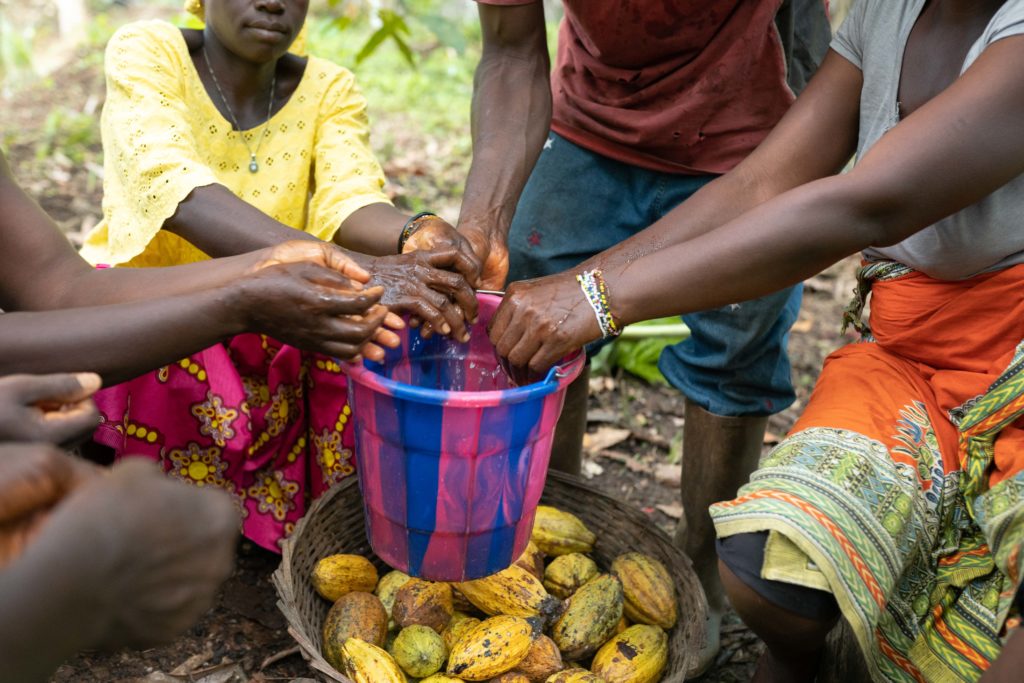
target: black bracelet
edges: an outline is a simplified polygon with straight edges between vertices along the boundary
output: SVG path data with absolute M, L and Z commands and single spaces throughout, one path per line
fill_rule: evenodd
M 402 254 L 406 243 L 411 236 L 418 230 L 423 219 L 430 217 L 439 218 L 435 213 L 429 211 L 425 211 L 417 214 L 408 219 L 404 225 L 398 240 L 398 248 L 397 253 Z

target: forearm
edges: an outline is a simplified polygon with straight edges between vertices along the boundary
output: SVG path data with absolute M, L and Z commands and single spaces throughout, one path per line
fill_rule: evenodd
M 472 107 L 473 158 L 465 189 L 459 224 L 487 228 L 507 234 L 518 199 L 542 149 L 550 127 L 552 107 L 547 52 L 543 45 L 528 53 L 488 55 L 487 50 L 476 71 Z
M 226 188 L 219 184 L 195 188 L 179 206 L 175 214 L 165 222 L 163 228 L 185 239 L 211 257 L 233 256 L 276 245 L 288 240 L 303 239 L 313 240 L 317 238 L 303 231 L 292 228 L 276 220 L 234 195 Z
M 721 228 L 688 241 L 606 270 L 613 313 L 625 324 L 670 315 L 712 309 L 766 295 L 814 275 L 840 259 L 869 246 L 893 243 L 927 224 L 915 225 L 900 214 L 896 205 L 887 210 L 885 201 L 876 201 L 846 175 L 816 181 L 778 197 L 775 201 L 756 208 Z
M 42 312 L 11 313 L 0 315 L 0 348 L 5 349 L 0 361 L 0 374 L 94 371 L 103 376 L 106 384 L 116 383 L 177 360 L 243 331 L 246 326 L 228 290 L 218 289 L 188 295 L 121 304 Z
M 253 270 L 266 255 L 264 250 L 242 255 L 165 268 L 129 268 L 91 269 L 62 278 L 59 272 L 53 275 L 59 285 L 51 297 L 44 299 L 32 299 L 20 302 L 19 310 L 52 310 L 124 303 L 209 291 L 229 285 Z
M 606 270 L 624 266 L 633 261 L 686 242 L 709 232 L 741 216 L 758 205 L 796 186 L 741 167 L 712 181 L 652 225 L 611 248 L 592 257 L 580 266 L 580 270 L 597 268 Z
M 374 203 L 357 210 L 343 222 L 334 239 L 334 243 L 351 252 L 365 255 L 384 256 L 397 254 L 398 240 L 408 216 L 389 204 L 381 203 Z M 366 262 L 365 258 L 360 262 Z

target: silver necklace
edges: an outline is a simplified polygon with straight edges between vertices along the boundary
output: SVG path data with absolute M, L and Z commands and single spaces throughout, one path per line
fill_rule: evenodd
M 208 72 L 219 95 L 236 129 L 250 156 L 249 171 L 254 174 L 260 169 L 257 160 L 257 155 L 261 147 L 268 128 L 273 108 L 276 85 L 276 67 L 272 78 L 267 115 L 255 152 L 251 148 L 223 92 L 213 70 L 204 44 L 202 48 L 204 59 Z

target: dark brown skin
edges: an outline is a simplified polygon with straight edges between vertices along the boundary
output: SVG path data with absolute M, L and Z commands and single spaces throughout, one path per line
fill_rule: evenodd
M 98 423 L 99 415 L 90 398 L 101 386 L 101 378 L 94 373 L 58 374 L 47 375 L 12 375 L 0 378 L 0 442 L 45 442 L 62 444 L 91 433 Z
M 961 78 L 958 72 L 967 50 L 1002 2 L 959 0 L 932 0 L 916 24 L 907 47 L 899 93 L 904 120 L 869 151 L 850 174 L 836 175 L 856 150 L 862 72 L 836 53 L 830 53 L 807 89 L 764 143 L 732 172 L 713 182 L 651 227 L 578 268 L 603 268 L 609 287 L 612 313 L 623 324 L 664 316 L 709 309 L 761 296 L 810 277 L 842 258 L 871 246 L 892 245 L 977 201 L 1024 172 L 1024 85 L 1017 66 L 1024 60 L 1024 37 L 1008 37 L 989 47 Z M 571 272 L 511 285 L 492 324 L 491 338 L 508 361 L 541 372 L 571 351 L 600 336 L 598 326 Z M 757 670 L 756 681 L 810 681 L 830 624 L 815 624 L 767 604 L 724 568 L 722 578 L 734 607 L 769 647 Z M 1024 639 L 1015 633 L 985 681 L 1017 681 L 1020 669 L 1006 662 L 1021 662 Z
M 765 142 L 734 171 L 711 184 L 647 230 L 587 262 L 582 268 L 602 267 L 610 289 L 613 315 L 624 324 L 668 315 L 703 310 L 753 298 L 806 279 L 840 259 L 868 247 L 893 244 L 980 199 L 1022 172 L 1024 133 L 1015 122 L 1024 108 L 1024 88 L 1008 66 L 1021 55 L 1023 39 L 1010 37 L 990 47 L 962 78 L 947 72 L 947 88 L 935 87 L 931 99 L 914 111 L 871 150 L 850 174 L 834 175 L 855 151 L 861 72 L 839 55 L 831 52 L 811 84 Z M 492 327 L 492 339 L 511 362 L 542 371 L 570 351 L 598 336 L 598 328 L 571 272 L 512 285 Z M 936 53 L 948 48 L 917 25 L 913 43 Z M 912 69 L 936 66 L 925 58 L 917 65 L 909 62 L 903 78 L 935 82 L 933 73 L 917 75 Z M 945 2 L 925 10 L 946 21 L 944 8 Z
M 0 445 L 0 483 L 7 493 L 0 505 L 0 602 L 5 606 L 0 625 L 0 661 L 4 662 L 4 679 L 23 682 L 45 681 L 60 663 L 83 648 L 147 647 L 169 641 L 197 620 L 211 605 L 217 588 L 231 571 L 240 518 L 226 494 L 214 489 L 201 490 L 167 478 L 157 467 L 140 460 L 128 460 L 106 471 L 73 458 L 46 444 Z M 185 521 L 168 525 L 168 519 Z
M 458 229 L 470 242 L 484 269 L 478 283 L 480 289 L 503 290 L 508 272 L 507 236 L 518 199 L 541 151 L 549 130 L 551 118 L 550 67 L 542 2 L 520 6 L 478 5 L 483 41 L 483 53 L 475 75 L 472 109 L 473 159 L 465 189 Z
M 301 80 L 307 60 L 286 52 L 304 22 L 308 6 L 307 0 L 208 0 L 205 5 L 206 26 L 203 31 L 182 31 L 207 94 L 228 121 L 232 120 L 209 74 L 205 54 L 242 129 L 259 128 L 266 120 L 270 85 L 276 71 L 275 112 L 285 105 Z M 441 218 L 430 222 L 432 254 L 412 259 L 394 255 L 402 229 L 409 217 L 387 203 L 377 203 L 359 209 L 343 222 L 334 240 L 349 256 L 371 274 L 370 286 L 386 285 L 382 302 L 397 311 L 413 313 L 438 330 L 453 330 L 459 339 L 467 335 L 463 310 L 471 318 L 476 316 L 476 301 L 467 282 L 428 271 L 448 268 L 475 282 L 481 269 L 469 243 Z M 179 205 L 175 214 L 165 222 L 164 229 L 177 234 L 212 257 L 231 256 L 297 239 L 316 240 L 314 236 L 287 226 L 240 199 L 221 184 L 195 188 Z M 429 293 L 431 289 L 444 295 L 445 305 Z M 407 266 L 415 261 L 420 267 L 412 269 Z M 453 299 L 459 306 L 448 305 Z
M 109 383 L 124 380 L 178 359 L 242 332 L 261 332 L 305 349 L 349 359 L 361 353 L 372 358 L 382 358 L 382 347 L 398 344 L 398 337 L 382 325 L 399 330 L 403 322 L 377 303 L 384 290 L 362 286 L 369 276 L 335 247 L 324 243 L 291 242 L 250 254 L 173 268 L 96 270 L 81 259 L 50 219 L 15 183 L 0 153 L 0 243 L 0 309 L 8 312 L 0 316 L 0 346 L 6 350 L 0 361 L 0 374 L 94 371 Z

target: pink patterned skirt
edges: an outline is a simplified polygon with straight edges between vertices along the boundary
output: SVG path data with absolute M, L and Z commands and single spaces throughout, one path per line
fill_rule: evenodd
M 97 442 L 114 449 L 117 457 L 144 457 L 159 462 L 168 474 L 196 486 L 216 486 L 231 494 L 243 516 L 243 535 L 265 548 L 279 552 L 279 543 L 290 534 L 312 500 L 355 470 L 346 378 L 336 360 L 317 354 L 307 353 L 260 335 L 244 334 L 138 378 L 100 391 L 95 398 L 103 419 L 94 436 Z

